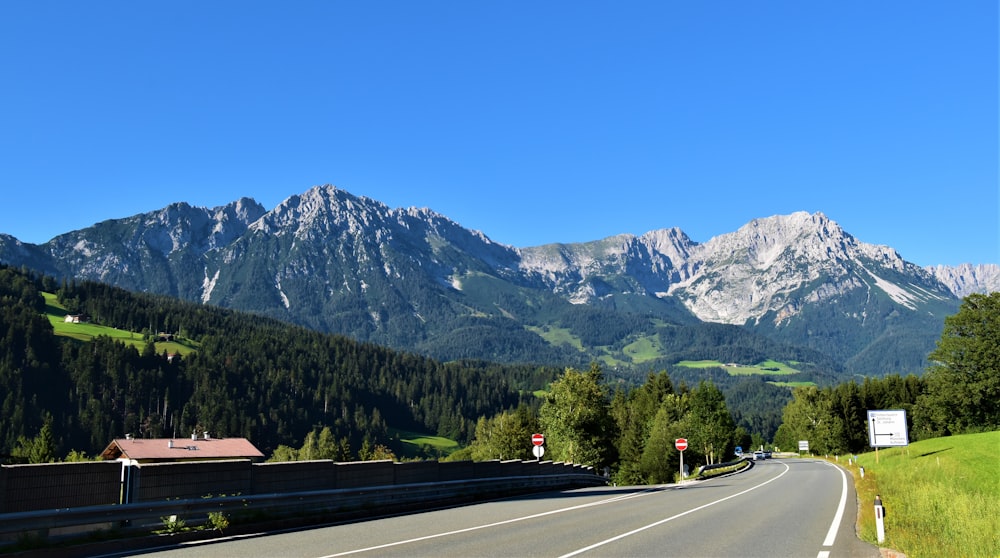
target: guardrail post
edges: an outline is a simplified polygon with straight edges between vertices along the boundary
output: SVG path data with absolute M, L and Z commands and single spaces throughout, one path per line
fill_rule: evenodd
M 877 541 L 880 543 L 884 542 L 885 538 L 885 529 L 884 525 L 885 509 L 881 500 L 880 495 L 876 495 L 874 503 L 875 516 L 876 520 Z

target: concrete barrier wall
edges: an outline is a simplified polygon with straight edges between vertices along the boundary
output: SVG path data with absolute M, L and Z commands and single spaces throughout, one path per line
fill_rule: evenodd
M 522 461 L 518 460 L 501 461 L 501 474 L 498 476 L 522 476 Z
M 488 461 L 474 462 L 474 478 L 480 479 L 483 478 L 492 478 L 501 476 L 501 464 L 499 460 L 490 460 Z
M 475 468 L 473 460 L 465 461 L 443 462 L 438 463 L 438 473 L 440 481 L 466 480 L 475 478 Z
M 439 482 L 439 465 L 437 461 L 414 461 L 408 462 L 394 463 L 394 480 L 395 484 L 432 483 Z
M 394 484 L 395 480 L 394 462 L 390 460 L 382 461 L 354 462 L 335 462 L 336 480 L 336 488 L 355 488 L 367 486 L 381 486 Z
M 333 460 L 318 460 L 311 461 L 264 463 L 256 463 L 251 466 L 252 478 L 252 493 L 257 494 L 264 494 L 336 489 L 336 473 Z
M 195 498 L 211 496 L 227 496 L 251 493 L 251 462 L 247 460 L 213 461 L 142 464 L 138 465 L 138 474 L 133 473 L 132 502 L 154 501 L 158 500 Z
M 118 462 L 80 462 L 76 463 L 64 463 L 2 466 L 0 470 L 0 513 L 7 513 L 68 507 L 79 507 L 120 503 L 122 465 Z
M 126 484 L 122 484 L 123 464 L 118 461 L 0 466 L 0 513 L 114 504 L 124 501 L 143 502 L 221 496 L 284 493 L 394 485 L 569 473 L 593 474 L 593 468 L 566 463 L 527 461 L 442 462 L 430 461 L 395 463 L 391 461 L 351 462 L 315 461 L 276 463 L 252 463 L 247 460 L 157 463 L 125 466 Z

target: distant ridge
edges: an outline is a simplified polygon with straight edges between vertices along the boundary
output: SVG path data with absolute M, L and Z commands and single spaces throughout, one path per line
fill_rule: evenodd
M 964 294 L 1000 290 L 1000 268 L 994 264 L 923 268 L 905 261 L 890 247 L 863 243 L 823 214 L 802 212 L 756 219 L 734 231 L 698 244 L 676 227 L 636 235 L 624 234 L 588 242 L 517 248 L 493 242 L 486 234 L 465 228 L 431 209 L 400 209 L 326 185 L 290 197 L 269 212 L 249 197 L 212 209 L 177 203 L 159 210 L 63 234 L 42 245 L 25 244 L 8 235 L 0 235 L 0 263 L 31 268 L 51 275 L 94 280 L 122 287 L 263 314 L 316 329 L 445 359 L 470 358 L 499 361 L 584 363 L 597 359 L 612 367 L 669 364 L 673 329 L 706 322 L 734 325 L 781 343 L 821 352 L 857 375 L 920 372 L 946 317 L 956 311 Z M 632 347 L 637 342 L 644 348 L 640 357 Z

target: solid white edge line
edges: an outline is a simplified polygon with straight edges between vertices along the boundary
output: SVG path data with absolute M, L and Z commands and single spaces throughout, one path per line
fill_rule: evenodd
M 845 511 L 848 493 L 848 483 L 846 474 L 843 469 L 835 465 L 829 464 L 834 467 L 842 474 L 842 489 L 841 496 L 838 508 L 826 537 L 823 543 L 825 547 L 833 545 L 841 522 Z
M 791 469 L 786 463 L 781 464 L 786 468 L 782 473 L 760 484 L 740 492 L 703 505 L 633 530 L 563 555 L 559 558 L 568 558 L 594 549 L 604 545 L 627 537 L 645 530 L 651 528 L 658 526 L 673 520 L 744 494 L 768 484 L 780 478 Z

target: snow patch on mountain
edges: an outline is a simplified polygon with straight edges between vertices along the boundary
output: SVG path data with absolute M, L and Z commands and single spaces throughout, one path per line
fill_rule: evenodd
M 880 277 L 876 274 L 867 269 L 865 270 L 875 281 L 875 285 L 891 297 L 894 302 L 904 306 L 913 310 L 917 309 L 917 304 L 920 300 L 909 291 L 895 284 Z
M 220 272 L 218 269 L 210 279 L 208 275 L 208 271 L 207 267 L 204 271 L 204 277 L 202 287 L 202 293 L 200 299 L 203 304 L 209 303 L 211 299 L 211 295 L 219 278 Z

